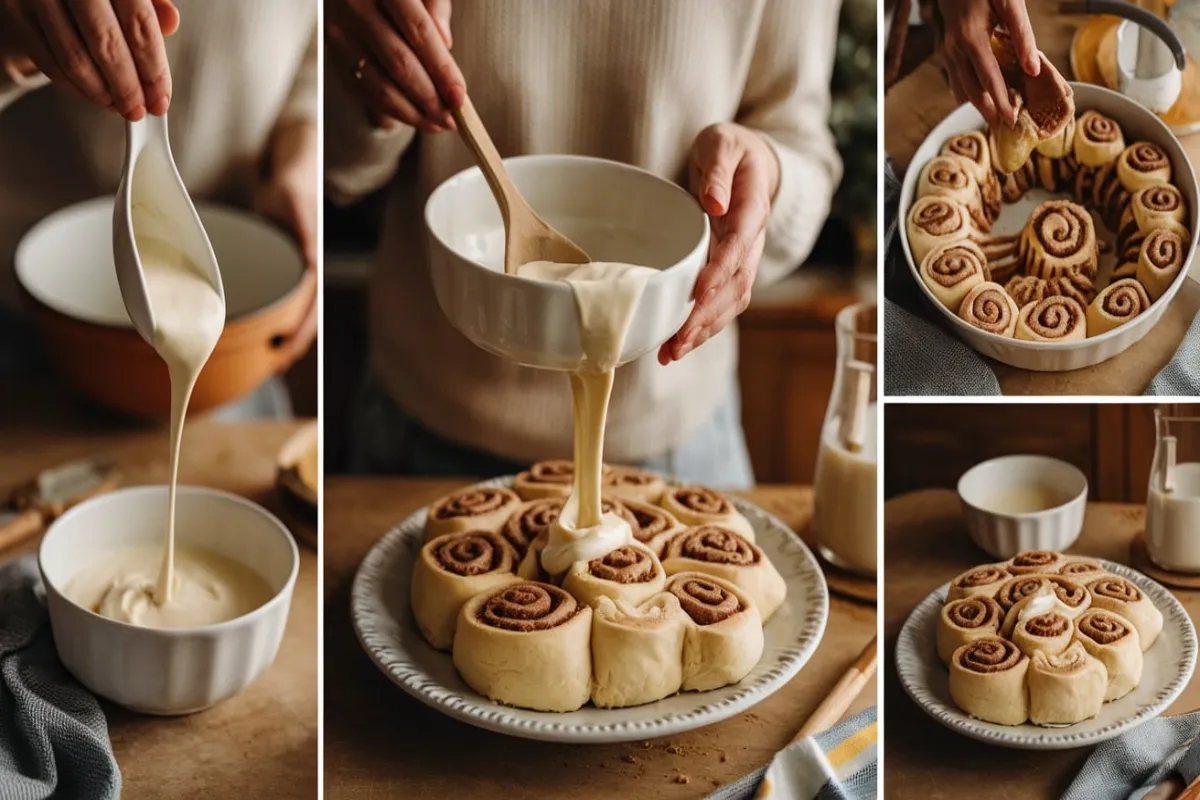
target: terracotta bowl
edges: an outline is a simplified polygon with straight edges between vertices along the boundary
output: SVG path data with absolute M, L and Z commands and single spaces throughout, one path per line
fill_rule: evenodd
M 169 412 L 169 384 L 166 367 L 153 349 L 134 332 L 121 299 L 111 255 L 112 197 L 103 197 L 66 207 L 44 218 L 23 237 L 15 253 L 15 265 L 22 296 L 33 315 L 51 359 L 68 381 L 103 406 L 143 419 L 167 419 Z M 227 303 L 227 326 L 196 385 L 189 409 L 199 413 L 242 398 L 258 388 L 266 379 L 288 368 L 307 349 L 316 320 L 316 274 L 306 268 L 297 246 L 281 231 L 246 212 L 216 205 L 196 204 L 221 268 Z

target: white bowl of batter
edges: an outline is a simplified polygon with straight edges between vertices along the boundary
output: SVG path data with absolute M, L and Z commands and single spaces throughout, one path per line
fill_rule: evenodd
M 44 538 L 38 555 L 57 652 L 68 670 L 93 692 L 137 712 L 168 715 L 189 713 L 207 708 L 242 691 L 271 665 L 284 633 L 299 562 L 298 551 L 285 526 L 265 509 L 239 496 L 207 488 L 184 486 L 178 488 L 175 557 L 176 589 L 171 603 L 156 608 L 136 588 L 154 579 L 162 553 L 168 494 L 166 485 L 122 489 L 79 504 L 53 523 Z M 215 617 L 226 621 L 205 624 Z
M 537 155 L 504 159 L 515 184 L 538 214 L 585 250 L 594 261 L 625 263 L 654 268 L 636 306 L 621 352 L 620 363 L 627 363 L 657 349 L 677 331 L 692 310 L 695 279 L 708 256 L 709 222 L 698 202 L 682 187 L 636 167 L 596 158 L 564 155 Z M 503 269 L 504 232 L 500 212 L 479 168 L 470 168 L 448 179 L 431 194 L 425 208 L 432 282 L 442 310 L 453 325 L 478 346 L 497 355 L 529 366 L 570 371 L 583 360 L 578 309 L 568 284 L 506 275 Z

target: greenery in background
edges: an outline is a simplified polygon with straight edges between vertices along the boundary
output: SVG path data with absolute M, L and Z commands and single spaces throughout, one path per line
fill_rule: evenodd
M 832 105 L 830 122 L 845 168 L 843 180 L 834 199 L 833 213 L 854 225 L 867 224 L 873 226 L 877 213 L 877 61 L 876 52 L 877 30 L 877 0 L 843 0 L 832 82 Z

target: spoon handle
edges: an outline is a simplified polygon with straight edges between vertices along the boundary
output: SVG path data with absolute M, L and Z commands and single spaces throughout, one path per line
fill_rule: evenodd
M 500 155 L 468 96 L 460 108 L 453 113 L 460 134 L 467 145 L 473 152 L 500 208 L 506 229 L 510 228 L 513 213 L 521 213 L 529 209 L 511 179 L 504 166 Z

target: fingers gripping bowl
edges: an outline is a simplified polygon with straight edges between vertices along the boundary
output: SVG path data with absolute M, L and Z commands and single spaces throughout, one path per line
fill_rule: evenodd
M 626 363 L 657 349 L 681 327 L 691 309 L 695 280 L 708 255 L 709 219 L 692 196 L 678 186 L 641 169 L 611 161 L 580 156 L 540 155 L 504 159 L 515 184 L 536 212 L 596 260 L 629 263 L 658 269 L 646 284 L 624 342 L 620 363 Z M 564 283 L 536 281 L 503 273 L 504 234 L 500 212 L 479 168 L 470 168 L 448 179 L 432 193 L 425 207 L 431 275 L 438 303 L 451 323 L 470 340 L 487 351 L 525 365 L 567 371 L 575 368 L 582 359 L 578 312 L 571 288 Z
M 1157 323 L 1181 286 L 1195 250 L 1195 235 L 1184 235 L 1179 273 L 1155 298 L 1147 298 L 1140 292 L 1143 310 L 1124 324 L 1093 329 L 1092 292 L 1098 289 L 1103 300 L 1105 286 L 1116 284 L 1114 257 L 1101 253 L 1098 276 L 1091 271 L 1085 295 L 1065 284 L 1047 293 L 1063 297 L 1025 296 L 1010 283 L 1007 294 L 982 277 L 971 291 L 979 304 L 990 305 L 997 314 L 1011 319 L 1011 325 L 996 326 L 994 332 L 962 319 L 922 277 L 921 243 L 913 241 L 907 224 L 900 226 L 901 239 L 914 281 L 947 319 L 954 332 L 978 352 L 1012 366 L 1039 371 L 1063 371 L 1088 367 L 1113 357 L 1135 344 Z M 1116 122 L 1123 133 L 1125 145 L 1148 141 L 1162 151 L 1170 165 L 1170 179 L 1187 208 L 1180 223 L 1190 233 L 1196 233 L 1200 198 L 1191 165 L 1176 137 L 1153 114 L 1118 93 L 1085 84 L 1072 84 L 1077 115 L 1095 111 Z M 925 165 L 938 158 L 947 142 L 956 136 L 985 128 L 983 120 L 975 109 L 965 105 L 952 113 L 928 136 L 916 154 L 901 189 L 900 212 L 905 222 L 917 201 Z M 1034 311 L 1033 300 L 1074 312 L 1073 317 L 1088 316 L 1088 331 L 1056 341 L 1035 341 L 1013 334 L 1024 316 L 1011 306 L 1027 306 Z M 990 232 L 970 238 L 995 242 L 997 237 L 1016 239 L 1036 205 L 1047 199 L 1059 200 L 1071 194 L 1071 189 L 1060 185 L 1052 192 L 1045 189 L 1047 181 L 1038 175 L 1030 192 L 1016 198 L 1008 193 L 1012 186 L 1003 187 L 1005 203 Z M 1095 235 L 1109 243 L 1117 232 L 1119 214 L 1106 221 L 1101 209 L 1093 208 Z M 1025 276 L 993 275 L 991 279 L 996 285 Z M 1064 280 L 1063 276 L 1046 274 L 1041 284 Z M 1116 293 L 1131 292 L 1139 287 L 1129 285 Z M 1001 189 L 992 187 L 997 205 Z M 1019 301 L 1009 302 L 1013 294 L 1022 296 Z M 1057 177 L 1049 166 L 1047 177 Z M 1049 335 L 1053 332 L 1026 325 Z M 977 225 L 976 219 L 964 224 Z

